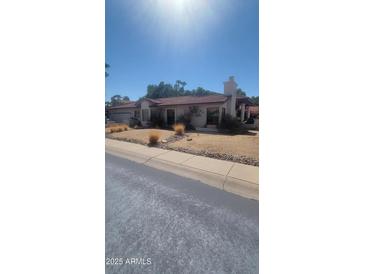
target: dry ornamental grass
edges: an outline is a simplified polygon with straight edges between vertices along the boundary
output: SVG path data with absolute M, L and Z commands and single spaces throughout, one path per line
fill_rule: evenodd
M 174 129 L 176 135 L 183 135 L 185 131 L 185 125 L 183 124 L 177 124 L 173 126 L 173 130 Z
M 129 128 L 128 125 L 124 124 L 117 124 L 115 125 L 111 125 L 107 128 L 106 129 L 106 133 L 112 133 L 119 132 L 128 131 Z
M 149 143 L 150 145 L 154 145 L 157 144 L 159 139 L 161 135 L 160 132 L 156 131 L 151 131 L 149 134 Z

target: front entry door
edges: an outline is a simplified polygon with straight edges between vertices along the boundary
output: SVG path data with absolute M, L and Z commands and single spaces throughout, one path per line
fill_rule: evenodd
M 167 109 L 167 123 L 168 125 L 172 125 L 175 124 L 175 110 L 173 109 Z

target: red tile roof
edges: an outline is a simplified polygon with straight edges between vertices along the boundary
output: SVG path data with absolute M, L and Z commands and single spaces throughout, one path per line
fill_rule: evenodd
M 238 104 L 242 104 L 242 103 L 246 105 L 254 105 L 253 101 L 248 97 L 242 96 L 237 96 L 237 102 Z
M 134 108 L 136 107 L 136 103 L 138 102 L 132 101 L 128 103 L 125 103 L 121 105 L 110 107 L 107 109 L 114 109 L 129 108 Z
M 173 97 L 153 99 L 148 98 L 142 99 L 150 101 L 153 105 L 158 106 L 162 106 L 185 105 L 199 104 L 216 103 L 222 103 L 226 102 L 229 97 L 230 96 L 216 94 L 218 95 L 196 96 L 185 96 Z M 135 102 L 131 102 L 127 103 L 117 106 L 111 107 L 108 109 L 116 109 L 131 108 L 140 107 L 140 101 Z M 248 97 L 237 96 L 237 100 L 240 102 L 245 103 L 249 105 L 252 103 Z
M 223 95 L 210 95 L 206 96 L 184 96 L 174 97 L 162 98 L 154 99 L 154 101 L 159 101 L 155 103 L 159 106 L 178 105 L 203 104 L 208 103 L 222 103 L 226 101 L 227 100 L 227 96 Z

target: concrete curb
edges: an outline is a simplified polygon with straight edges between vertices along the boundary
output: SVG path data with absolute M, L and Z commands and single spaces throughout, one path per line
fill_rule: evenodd
M 234 193 L 243 197 L 259 200 L 259 184 L 257 184 L 250 182 L 242 180 L 227 176 L 224 186 L 223 190 L 227 191 L 228 192 Z
M 252 199 L 259 200 L 258 167 L 251 166 L 225 161 L 179 152 L 149 147 L 137 144 L 114 140 L 106 139 L 106 145 L 105 149 L 107 153 L 139 163 L 184 177 L 190 178 L 231 193 Z
M 221 175 L 208 172 L 202 170 L 196 169 L 179 164 L 174 163 L 162 160 L 156 158 L 152 158 L 145 163 L 145 165 L 152 167 L 169 172 L 173 173 L 180 176 L 189 178 L 197 180 L 209 185 L 223 190 L 224 183 L 225 181 L 225 177 Z

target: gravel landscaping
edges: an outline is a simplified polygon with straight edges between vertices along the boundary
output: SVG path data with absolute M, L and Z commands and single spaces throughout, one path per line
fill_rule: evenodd
M 259 166 L 259 160 L 241 155 L 235 155 L 223 153 L 216 153 L 204 150 L 197 150 L 188 148 L 178 147 L 173 147 L 166 145 L 161 144 L 157 147 L 160 147 L 165 149 L 178 151 L 196 155 L 200 156 L 204 156 L 217 159 L 235 162 L 244 164 L 248 165 Z
M 258 165 L 259 159 L 259 137 L 258 132 L 248 132 L 245 134 L 237 134 L 233 135 L 216 133 L 189 133 L 189 138 L 185 138 L 176 142 L 168 143 L 169 148 L 196 154 L 201 154 L 210 157 L 233 161 L 237 161 L 242 163 L 254 165 Z
M 161 135 L 160 142 L 155 147 L 183 152 L 192 154 L 202 156 L 235 162 L 255 166 L 259 166 L 258 144 L 259 140 L 258 132 L 249 132 L 246 134 L 232 135 L 213 133 L 187 133 L 183 136 L 175 135 L 173 130 L 149 129 L 132 129 L 127 131 L 114 133 L 107 133 L 106 136 L 108 138 L 136 143 L 144 145 L 148 145 L 148 135 L 151 130 L 158 131 Z

